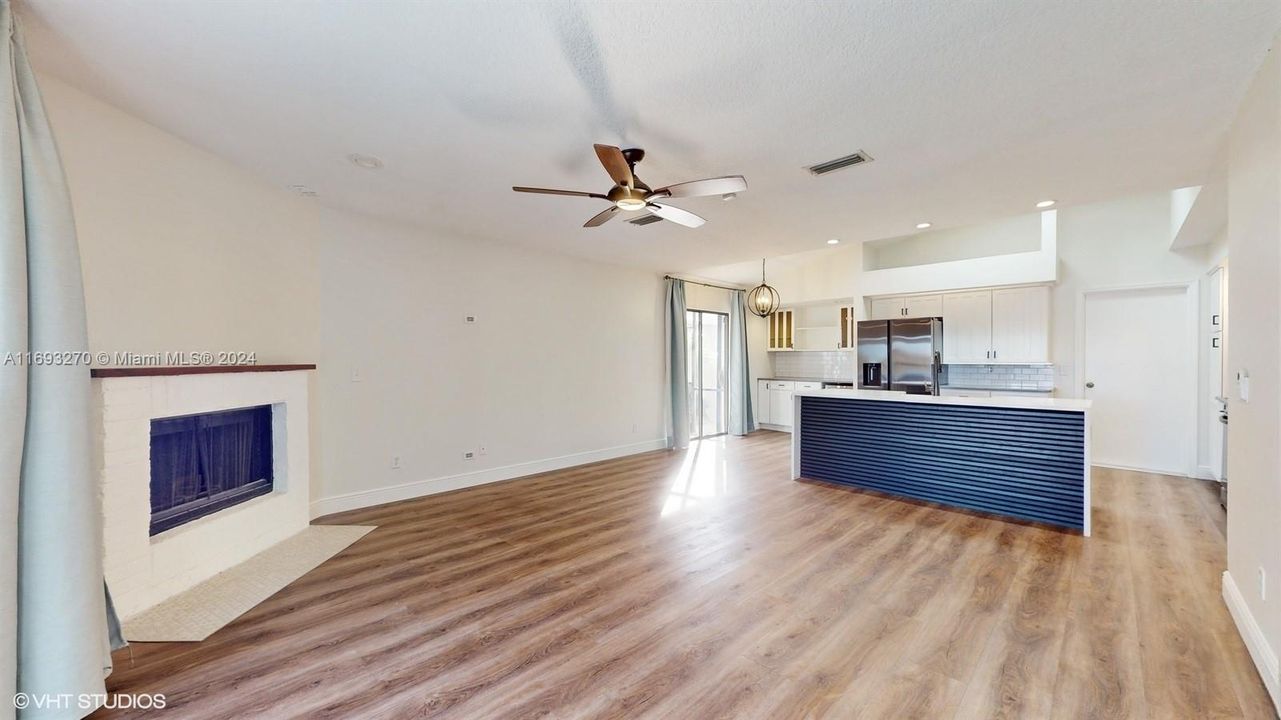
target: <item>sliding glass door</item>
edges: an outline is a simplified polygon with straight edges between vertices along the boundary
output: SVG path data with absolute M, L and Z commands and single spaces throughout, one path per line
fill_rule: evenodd
M 689 437 L 694 439 L 727 433 L 728 411 L 727 374 L 728 366 L 728 314 L 700 311 L 687 311 L 686 331 L 687 335 L 687 367 L 689 426 Z

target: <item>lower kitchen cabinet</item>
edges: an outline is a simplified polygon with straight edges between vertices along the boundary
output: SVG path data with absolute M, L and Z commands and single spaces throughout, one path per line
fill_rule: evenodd
M 814 390 L 822 388 L 820 382 L 779 380 L 758 380 L 758 398 L 755 415 L 757 424 L 777 429 L 790 430 L 793 424 L 794 393 L 799 390 Z
M 769 381 L 768 386 L 770 413 L 770 425 L 791 428 L 793 421 L 793 395 L 795 388 L 795 383 L 788 381 Z

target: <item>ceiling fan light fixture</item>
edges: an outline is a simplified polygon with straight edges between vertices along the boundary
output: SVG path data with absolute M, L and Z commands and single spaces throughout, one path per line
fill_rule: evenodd
M 762 283 L 749 291 L 746 296 L 746 304 L 749 312 L 760 317 L 767 317 L 778 309 L 781 304 L 781 299 L 777 290 L 765 282 L 765 259 L 762 259 Z
M 644 199 L 636 198 L 621 198 L 614 203 L 619 209 L 627 211 L 634 211 L 642 209 L 646 206 L 646 202 Z

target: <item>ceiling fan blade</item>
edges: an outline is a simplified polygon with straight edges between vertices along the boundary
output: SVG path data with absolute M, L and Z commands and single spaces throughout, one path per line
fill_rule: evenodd
M 594 145 L 597 156 L 609 175 L 616 183 L 630 188 L 635 186 L 631 168 L 619 147 L 600 144 Z
M 655 190 L 653 194 L 673 198 L 697 197 L 728 194 L 742 192 L 748 188 L 744 176 L 726 176 L 680 183 Z
M 518 186 L 513 186 L 512 189 L 517 192 L 555 195 L 588 197 L 604 199 L 608 199 L 605 195 L 594 193 L 579 191 L 574 191 L 555 189 L 541 188 Z
M 678 207 L 653 203 L 648 203 L 645 208 L 651 213 L 661 218 L 687 227 L 694 228 L 700 227 L 707 221 L 703 218 Z
M 582 227 L 595 227 L 603 224 L 611 219 L 618 213 L 619 209 L 617 206 L 612 206 L 589 219 Z

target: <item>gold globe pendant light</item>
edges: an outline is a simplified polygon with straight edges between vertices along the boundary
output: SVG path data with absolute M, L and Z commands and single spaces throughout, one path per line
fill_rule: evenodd
M 746 296 L 746 302 L 748 310 L 755 315 L 766 318 L 780 307 L 781 299 L 777 290 L 766 283 L 765 274 L 765 259 L 762 259 L 762 283 L 748 292 Z

